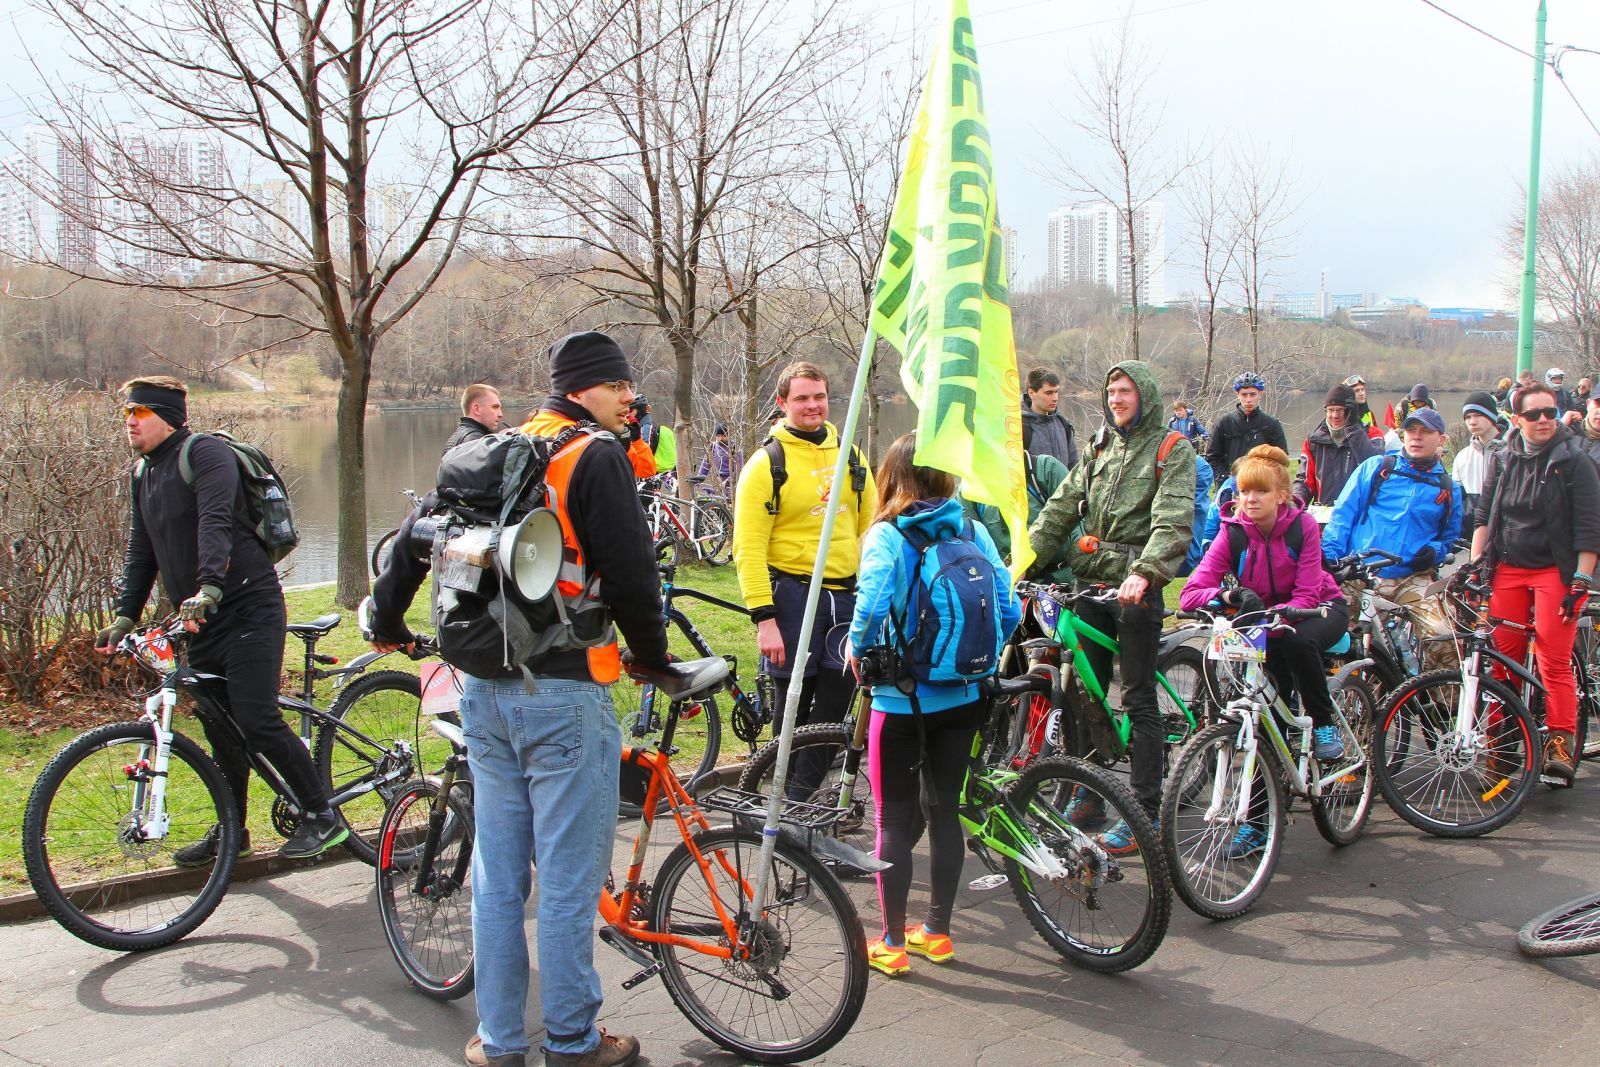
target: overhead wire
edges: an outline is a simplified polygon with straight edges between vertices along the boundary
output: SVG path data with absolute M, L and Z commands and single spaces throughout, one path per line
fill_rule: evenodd
M 1432 0 L 1420 0 L 1424 4 L 1473 31 L 1497 43 L 1530 59 L 1536 59 L 1534 54 L 1478 26 L 1464 18 L 1448 10 Z

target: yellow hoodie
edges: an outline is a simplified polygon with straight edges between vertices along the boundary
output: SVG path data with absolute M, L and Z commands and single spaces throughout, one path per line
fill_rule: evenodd
M 743 597 L 750 610 L 773 604 L 769 567 L 786 573 L 809 576 L 813 568 L 839 449 L 837 429 L 825 423 L 826 436 L 820 446 L 797 437 L 784 423 L 771 432 L 784 448 L 786 480 L 780 492 L 780 513 L 774 517 L 766 510 L 772 496 L 771 462 L 766 449 L 757 449 L 741 470 L 736 489 L 733 555 Z M 862 536 L 870 524 L 876 505 L 876 490 L 870 467 L 858 510 L 856 494 L 847 484 L 837 498 L 841 517 L 836 522 L 825 571 L 826 579 L 844 579 L 856 575 Z

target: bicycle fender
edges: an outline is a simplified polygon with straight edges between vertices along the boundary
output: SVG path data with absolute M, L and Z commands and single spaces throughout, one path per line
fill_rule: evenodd
M 1369 657 L 1350 662 L 1341 667 L 1329 680 L 1328 687 L 1331 693 L 1338 691 L 1354 673 L 1376 665 L 1376 660 Z
M 1180 645 L 1186 644 L 1189 640 L 1202 634 L 1209 629 L 1206 625 L 1196 623 L 1183 625 L 1162 634 L 1158 644 L 1157 657 L 1165 655 Z
M 1543 687 L 1533 675 L 1521 664 L 1511 659 L 1499 650 L 1492 647 L 1486 647 L 1482 649 L 1484 655 L 1504 666 L 1518 677 L 1536 688 L 1543 689 Z
M 340 673 L 334 678 L 334 688 L 338 689 L 364 672 L 367 667 L 391 653 L 368 651 L 350 661 Z
M 808 852 L 824 860 L 851 867 L 865 874 L 875 874 L 888 869 L 892 865 L 823 833 L 809 833 L 789 824 L 780 823 L 780 837 L 799 850 Z

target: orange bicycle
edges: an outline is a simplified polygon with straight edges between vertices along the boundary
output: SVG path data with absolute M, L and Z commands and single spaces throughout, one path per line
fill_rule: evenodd
M 623 748 L 621 793 L 642 811 L 640 827 L 619 884 L 615 870 L 607 879 L 599 900 L 600 938 L 642 968 L 622 985 L 627 990 L 659 974 L 674 1003 L 700 1032 L 723 1048 L 758 1062 L 789 1063 L 820 1055 L 838 1042 L 856 1021 L 867 993 L 865 935 L 857 911 L 839 880 L 817 857 L 844 848 L 828 831 L 839 810 L 796 802 L 786 804 L 767 870 L 765 901 L 757 913 L 752 904 L 759 871 L 767 796 L 725 787 L 692 798 L 669 766 L 677 707 L 722 685 L 728 664 L 716 657 L 671 664 L 666 671 L 631 670 L 634 679 L 654 685 L 669 697 L 667 718 L 652 747 Z M 432 727 L 458 747 L 439 778 L 414 781 L 395 799 L 379 835 L 378 896 L 386 938 L 408 980 L 439 1000 L 461 996 L 473 986 L 470 912 L 473 833 L 471 786 L 455 774 L 465 763 L 463 738 L 455 725 L 437 721 Z M 670 813 L 682 840 L 652 870 L 645 870 L 651 832 L 658 813 Z M 732 826 L 712 826 L 708 810 L 732 816 Z M 858 855 L 852 862 L 871 870 L 877 861 Z

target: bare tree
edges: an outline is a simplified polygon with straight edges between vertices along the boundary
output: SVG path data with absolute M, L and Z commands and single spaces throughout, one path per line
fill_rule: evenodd
M 24 174 L 62 219 L 53 259 L 60 267 L 126 284 L 172 290 L 203 304 L 218 321 L 266 317 L 280 324 L 279 344 L 317 338 L 335 352 L 341 380 L 338 401 L 339 601 L 351 606 L 367 591 L 364 419 L 375 352 L 384 336 L 418 305 L 450 260 L 485 176 L 541 125 L 575 119 L 628 53 L 613 53 L 610 64 L 591 62 L 594 40 L 611 26 L 624 0 L 453 0 L 427 4 L 395 0 L 351 0 L 335 5 L 299 0 L 178 0 L 154 6 L 123 0 L 33 0 L 69 37 L 76 61 L 112 88 L 98 94 L 59 92 L 40 109 L 67 163 L 42 189 L 36 172 Z M 256 298 L 273 285 L 288 286 L 300 299 L 287 307 L 266 306 Z M 185 277 L 193 264 L 212 268 L 202 278 Z
M 1600 367 L 1600 155 L 1591 155 L 1588 159 L 1566 167 L 1547 180 L 1541 189 L 1536 244 L 1536 277 L 1539 300 L 1555 320 L 1545 326 L 1579 361 L 1584 374 Z M 1501 245 L 1508 261 L 1520 263 L 1524 242 L 1523 213 L 1519 210 L 1505 228 Z
M 770 198 L 774 178 L 804 174 L 813 165 L 818 134 L 810 120 L 815 94 L 849 37 L 837 0 L 823 0 L 810 11 L 776 0 L 623 0 L 624 11 L 580 65 L 584 71 L 620 70 L 599 112 L 549 135 L 526 158 L 523 213 L 552 216 L 517 226 L 512 241 L 554 239 L 589 249 L 590 261 L 567 275 L 592 295 L 588 307 L 617 313 L 616 323 L 658 332 L 671 350 L 675 373 L 672 395 L 681 475 L 687 475 L 694 450 L 693 411 L 697 346 L 714 322 L 748 303 L 751 283 L 764 273 L 747 271 L 745 250 L 761 243 L 762 207 Z M 718 269 L 716 243 L 720 242 L 727 271 Z M 569 162 L 574 155 L 595 158 L 590 164 Z
M 1190 230 L 1189 248 L 1192 266 L 1198 276 L 1200 286 L 1191 304 L 1196 328 L 1203 344 L 1205 362 L 1199 389 L 1201 396 L 1210 396 L 1218 335 L 1218 308 L 1240 240 L 1240 234 L 1229 206 L 1227 192 L 1213 157 L 1209 156 L 1196 166 L 1182 191 L 1181 200 Z
M 1288 245 L 1298 232 L 1292 226 L 1297 204 L 1293 199 L 1293 183 L 1287 159 L 1274 159 L 1270 146 L 1237 148 L 1231 153 L 1232 223 L 1236 240 L 1232 270 L 1245 312 L 1245 323 L 1249 338 L 1252 370 L 1262 370 L 1261 341 L 1265 292 L 1272 280 L 1275 263 L 1288 254 Z
M 1134 41 L 1129 15 L 1124 17 L 1115 38 L 1099 43 L 1087 70 L 1074 75 L 1078 113 L 1069 119 L 1104 156 L 1096 165 L 1084 164 L 1076 154 L 1052 147 L 1054 165 L 1045 175 L 1068 191 L 1112 206 L 1118 218 L 1118 252 L 1123 276 L 1116 288 L 1129 307 L 1129 351 L 1134 359 L 1140 355 L 1141 302 L 1154 251 L 1148 248 L 1138 222 L 1150 205 L 1175 187 L 1194 160 L 1188 149 L 1172 150 L 1161 145 L 1166 101 L 1155 99 L 1150 80 L 1157 67 L 1149 48 Z

